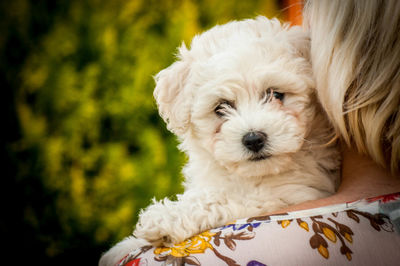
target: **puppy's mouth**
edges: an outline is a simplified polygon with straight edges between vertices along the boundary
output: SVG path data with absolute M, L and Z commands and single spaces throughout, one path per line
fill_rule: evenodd
M 254 155 L 248 160 L 255 162 L 264 160 L 269 158 L 270 157 L 272 156 L 269 154 L 256 154 L 258 155 Z

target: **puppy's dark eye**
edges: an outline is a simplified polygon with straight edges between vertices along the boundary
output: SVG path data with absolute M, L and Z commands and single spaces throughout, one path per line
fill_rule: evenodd
M 282 93 L 278 92 L 276 88 L 268 88 L 264 93 L 263 98 L 265 102 L 271 101 L 272 97 L 278 100 L 283 101 L 284 97 L 284 93 Z
M 273 97 L 281 101 L 284 99 L 284 93 L 280 93 L 280 92 L 273 91 Z
M 228 109 L 231 108 L 235 108 L 233 102 L 227 100 L 223 100 L 218 103 L 219 104 L 215 107 L 214 111 L 217 116 L 221 117 L 225 115 L 226 115 Z

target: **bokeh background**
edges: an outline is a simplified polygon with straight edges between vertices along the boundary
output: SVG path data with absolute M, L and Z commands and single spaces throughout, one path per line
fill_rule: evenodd
M 228 0 L 224 1 L 198 0 L 15 0 L 0 2 L 0 82 L 2 90 L 3 138 L 3 165 L 1 188 L 1 240 L 8 247 L 3 250 L 2 261 L 13 261 L 13 265 L 31 264 L 44 265 L 96 265 L 101 253 L 132 232 L 139 210 L 148 205 L 153 197 L 160 199 L 182 192 L 180 171 L 186 157 L 176 149 L 177 139 L 166 130 L 165 125 L 158 115 L 152 95 L 154 85 L 153 76 L 174 61 L 174 53 L 183 40 L 188 45 L 193 36 L 217 24 L 221 24 L 233 19 L 251 18 L 260 15 L 285 19 L 285 11 L 289 1 L 267 0 Z

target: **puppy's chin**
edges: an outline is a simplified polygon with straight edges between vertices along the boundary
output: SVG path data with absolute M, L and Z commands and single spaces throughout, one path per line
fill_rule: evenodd
M 248 160 L 237 162 L 227 162 L 219 163 L 231 174 L 236 175 L 245 178 L 258 177 L 270 175 L 276 175 L 293 169 L 295 166 L 291 157 L 287 155 L 276 155 L 272 156 L 265 156 L 265 158 L 255 158 Z

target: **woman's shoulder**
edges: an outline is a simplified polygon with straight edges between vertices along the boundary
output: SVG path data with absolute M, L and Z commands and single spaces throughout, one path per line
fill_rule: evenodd
M 357 264 L 380 264 L 393 265 L 400 260 L 400 236 L 399 232 L 400 216 L 400 192 L 365 199 L 304 210 L 240 219 L 230 224 L 204 232 L 172 247 L 145 247 L 128 255 L 120 265 L 156 265 L 160 264 L 219 265 L 298 265 L 330 264 L 341 265 L 350 261 Z

